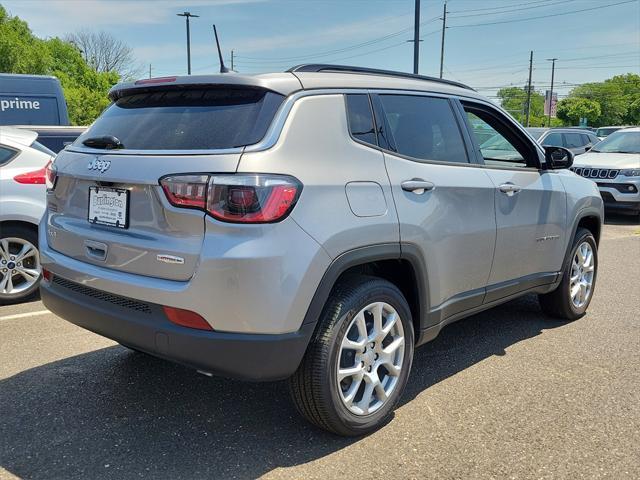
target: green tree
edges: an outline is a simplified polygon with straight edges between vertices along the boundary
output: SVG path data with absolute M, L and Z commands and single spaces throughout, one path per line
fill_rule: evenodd
M 498 91 L 497 96 L 500 98 L 502 107 L 506 110 L 518 121 L 524 125 L 526 122 L 527 92 L 526 88 L 512 87 L 507 87 Z M 531 101 L 530 120 L 529 125 L 533 127 L 546 125 L 546 119 L 544 116 L 544 96 L 537 91 L 533 90 L 531 94 Z
M 593 100 L 577 97 L 569 97 L 558 102 L 557 109 L 557 116 L 567 124 L 572 125 L 578 125 L 581 118 L 586 118 L 589 125 L 593 125 L 597 121 L 601 114 L 600 104 Z
M 627 114 L 627 123 L 631 125 L 640 125 L 640 95 L 634 100 L 634 101 L 630 103 Z
M 90 124 L 109 103 L 107 92 L 120 79 L 115 72 L 98 73 L 88 65 L 77 48 L 70 43 L 57 38 L 42 40 L 33 35 L 26 22 L 8 15 L 5 9 L 0 4 L 0 71 L 10 73 L 53 75 L 60 80 L 66 99 L 71 123 L 77 125 Z
M 600 106 L 601 110 L 601 114 L 594 124 L 594 126 L 612 125 L 618 125 L 623 124 L 628 110 L 628 100 L 625 98 L 623 85 L 616 81 L 607 80 L 603 82 L 596 82 L 586 83 L 575 88 L 569 93 L 569 98 L 576 97 L 591 100 L 597 102 Z

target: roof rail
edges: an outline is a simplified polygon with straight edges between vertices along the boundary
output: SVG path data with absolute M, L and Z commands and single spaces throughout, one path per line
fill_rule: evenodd
M 430 81 L 446 84 L 470 90 L 474 89 L 462 83 L 450 80 L 427 76 L 395 71 L 362 67 L 341 65 L 321 64 L 301 64 L 288 69 L 287 72 L 295 73 L 296 72 L 336 72 L 355 73 L 379 75 L 389 76 Z

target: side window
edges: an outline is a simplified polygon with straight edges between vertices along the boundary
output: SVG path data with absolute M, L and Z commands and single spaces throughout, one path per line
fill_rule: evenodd
M 565 146 L 563 142 L 562 134 L 557 132 L 554 132 L 547 135 L 543 141 L 543 145 L 553 146 L 557 146 L 561 147 Z
M 394 150 L 400 154 L 421 160 L 461 163 L 469 163 L 461 132 L 450 103 L 448 99 L 413 95 L 400 95 L 382 94 L 378 96 L 381 106 L 382 113 L 386 120 Z
M 579 148 L 584 146 L 585 144 L 582 139 L 582 135 L 578 133 L 564 133 L 567 148 Z
M 600 141 L 600 139 L 596 136 L 592 134 L 589 134 L 589 139 L 591 144 L 594 145 Z
M 538 167 L 539 161 L 537 151 L 518 131 L 512 123 L 498 111 L 486 106 L 462 102 L 468 121 L 469 128 L 476 141 L 485 165 L 522 168 L 531 167 Z
M 375 129 L 373 116 L 368 95 L 364 94 L 346 94 L 346 101 L 348 117 L 348 122 L 351 135 L 358 140 L 372 145 L 377 146 Z
M 2 166 L 10 161 L 18 152 L 15 151 L 15 150 L 0 146 L 0 166 Z

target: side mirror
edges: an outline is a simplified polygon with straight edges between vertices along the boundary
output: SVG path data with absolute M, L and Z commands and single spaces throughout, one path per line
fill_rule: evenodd
M 563 147 L 551 146 L 544 146 L 546 163 L 548 169 L 568 169 L 573 165 L 574 155 L 571 151 Z
M 589 151 L 594 146 L 591 144 L 589 144 L 584 147 L 585 149 L 585 153 Z

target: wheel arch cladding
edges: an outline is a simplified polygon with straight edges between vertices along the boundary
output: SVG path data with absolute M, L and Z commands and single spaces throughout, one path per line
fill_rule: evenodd
M 396 285 L 405 297 L 410 307 L 414 331 L 419 332 L 422 327 L 422 316 L 426 310 L 425 287 L 422 280 L 424 274 L 422 268 L 413 256 L 402 255 L 400 245 L 392 242 L 392 244 L 381 244 L 362 247 L 345 252 L 337 257 L 327 269 L 313 297 L 304 319 L 303 324 L 313 323 L 317 325 L 318 320 L 325 305 L 334 287 L 345 278 L 354 274 L 365 274 L 385 279 Z

